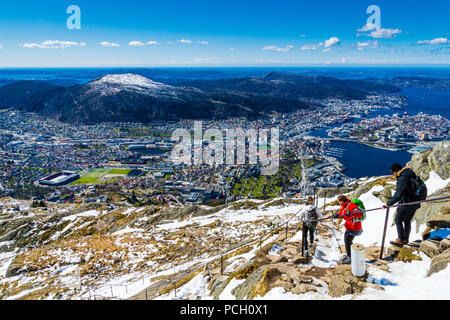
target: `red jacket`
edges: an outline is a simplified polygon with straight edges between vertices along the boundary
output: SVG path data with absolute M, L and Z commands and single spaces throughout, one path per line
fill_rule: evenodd
M 357 231 L 358 231 L 362 230 L 362 225 L 361 221 L 353 222 L 354 219 L 359 219 L 363 217 L 363 214 L 360 208 L 355 204 L 349 200 L 341 206 L 341 210 L 338 214 L 339 218 L 343 218 L 346 222 L 345 221 L 345 226 L 346 230 Z

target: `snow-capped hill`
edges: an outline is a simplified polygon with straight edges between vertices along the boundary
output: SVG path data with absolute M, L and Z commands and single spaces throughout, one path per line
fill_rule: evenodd
M 151 94 L 156 92 L 160 94 L 162 93 L 175 94 L 176 88 L 162 83 L 156 82 L 152 80 L 142 76 L 134 74 L 112 74 L 110 75 L 106 75 L 89 83 L 89 85 L 92 89 L 101 91 L 103 94 L 110 93 L 115 93 L 124 90 L 138 91 L 141 93 L 146 93 Z

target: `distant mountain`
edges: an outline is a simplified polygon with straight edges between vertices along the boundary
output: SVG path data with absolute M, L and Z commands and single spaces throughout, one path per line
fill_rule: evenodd
M 410 76 L 408 77 L 405 76 L 401 77 L 397 77 L 393 78 L 390 82 L 391 82 L 396 86 L 415 88 L 424 88 L 440 90 L 450 90 L 450 79 L 441 78 L 419 77 L 414 77 Z
M 39 103 L 39 101 L 47 95 L 51 94 L 58 91 L 59 87 L 40 81 L 18 81 L 0 87 L 0 107 L 11 107 L 22 108 Z
M 354 80 L 341 80 L 324 77 L 302 77 L 272 72 L 261 77 L 253 77 L 234 79 L 193 81 L 174 85 L 157 82 L 135 74 L 125 74 L 105 75 L 86 84 L 67 87 L 61 87 L 38 81 L 22 81 L 0 87 L 0 107 L 13 107 L 35 112 L 67 122 L 88 123 L 111 122 L 150 122 L 156 120 L 202 119 L 223 119 L 231 117 L 244 117 L 248 119 L 255 119 L 275 113 L 285 113 L 307 108 L 313 104 L 306 99 L 317 98 L 336 97 L 348 99 L 359 99 L 372 92 L 395 92 L 397 88 L 393 86 Z
M 200 80 L 181 83 L 181 85 L 190 86 L 205 90 L 223 89 L 258 94 L 262 93 L 277 96 L 301 98 L 325 98 L 332 97 L 348 99 L 359 99 L 363 98 L 369 93 L 376 93 L 385 92 L 389 93 L 400 92 L 401 90 L 395 86 L 375 81 L 349 80 L 340 80 L 335 78 L 319 76 L 301 76 L 279 73 L 281 72 L 271 72 L 261 77 L 252 77 L 233 79 L 214 80 L 210 81 Z

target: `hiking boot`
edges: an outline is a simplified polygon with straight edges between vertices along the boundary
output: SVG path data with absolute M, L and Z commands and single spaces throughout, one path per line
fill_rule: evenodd
M 399 239 L 394 240 L 396 241 L 391 241 L 390 243 L 395 246 L 403 247 L 404 245 L 408 243 L 407 241 Z
M 344 256 L 336 263 L 346 265 L 351 264 L 351 258 L 346 255 Z

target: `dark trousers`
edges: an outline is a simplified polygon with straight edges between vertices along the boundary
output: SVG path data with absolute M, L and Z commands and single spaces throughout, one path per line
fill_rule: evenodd
M 348 257 L 351 257 L 351 247 L 353 243 L 354 238 L 362 234 L 362 231 L 355 231 L 347 230 L 344 235 L 344 240 L 346 251 Z
M 307 226 L 305 225 L 307 224 L 303 224 L 303 242 L 302 240 L 303 245 L 302 247 L 305 252 L 308 248 L 308 234 L 309 232 L 310 242 L 311 246 L 314 242 L 314 234 L 315 228 L 311 228 Z
M 408 206 L 400 207 L 397 209 L 397 213 L 395 219 L 396 229 L 397 227 L 398 238 L 401 240 L 408 241 L 409 243 L 409 238 L 411 230 L 411 221 L 416 211 L 420 206 L 421 205 L 417 206 Z

